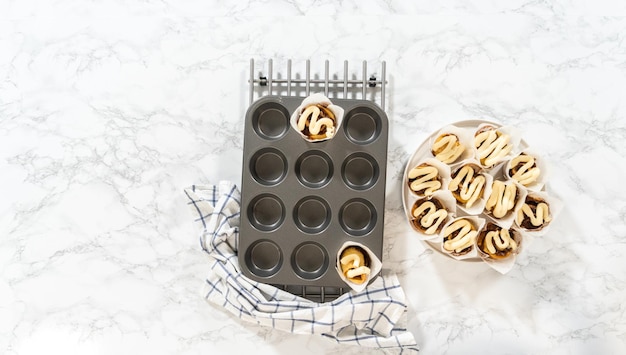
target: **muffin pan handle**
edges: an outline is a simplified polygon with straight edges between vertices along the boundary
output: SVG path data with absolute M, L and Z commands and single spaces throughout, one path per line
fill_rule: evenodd
M 311 78 L 311 66 L 310 60 L 306 60 L 305 65 L 305 78 L 292 78 L 292 59 L 287 60 L 286 78 L 273 77 L 273 60 L 268 58 L 267 65 L 267 77 L 260 72 L 255 76 L 255 63 L 254 59 L 250 59 L 249 96 L 249 102 L 250 106 L 255 100 L 255 97 L 259 98 L 265 96 L 277 95 L 294 96 L 291 91 L 298 90 L 302 90 L 301 84 L 304 84 L 304 92 L 297 93 L 295 96 L 306 97 L 311 93 L 312 89 L 315 91 L 323 91 L 326 97 L 332 89 L 335 93 L 343 92 L 342 98 L 348 99 L 348 90 L 352 87 L 361 87 L 361 100 L 367 100 L 368 89 L 375 89 L 380 88 L 380 106 L 383 111 L 385 110 L 386 81 L 386 61 L 380 62 L 380 79 L 375 72 L 368 74 L 368 68 L 367 61 L 362 61 L 362 71 L 361 78 L 349 79 L 349 62 L 344 59 L 343 66 L 343 78 L 330 78 L 329 61 L 325 59 L 324 66 L 324 74 L 322 79 Z M 255 96 L 255 91 L 259 92 Z

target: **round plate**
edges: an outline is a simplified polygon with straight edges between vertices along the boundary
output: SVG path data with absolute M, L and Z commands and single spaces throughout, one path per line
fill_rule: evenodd
M 410 211 L 412 207 L 408 205 L 410 200 L 409 196 L 411 195 L 406 178 L 410 169 L 424 159 L 433 157 L 430 148 L 430 141 L 435 138 L 436 134 L 445 126 L 442 126 L 426 138 L 419 146 L 414 153 L 409 159 L 404 170 L 402 181 L 402 199 L 405 216 L 410 215 Z M 498 127 L 502 127 L 502 125 L 495 122 L 484 120 L 465 120 L 448 124 L 461 128 L 476 128 L 482 124 L 490 124 Z M 451 258 L 451 256 L 441 251 L 439 247 L 440 243 L 435 241 L 424 240 L 425 244 L 441 254 Z M 481 257 L 471 257 L 473 258 L 462 259 L 462 261 L 477 262 L 482 262 Z M 522 138 L 519 145 L 519 149 L 525 149 L 529 147 Z M 458 208 L 457 211 L 456 216 L 468 216 L 468 214 Z M 481 213 L 476 216 L 489 220 L 484 213 Z M 406 217 L 407 223 L 411 223 L 409 219 Z

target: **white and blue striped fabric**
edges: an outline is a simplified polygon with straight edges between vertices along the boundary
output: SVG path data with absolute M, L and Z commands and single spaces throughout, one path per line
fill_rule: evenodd
M 405 329 L 407 307 L 404 293 L 395 275 L 383 269 L 382 276 L 377 278 L 362 292 L 349 292 L 330 302 L 317 303 L 289 293 L 270 285 L 256 282 L 241 274 L 237 260 L 238 232 L 240 217 L 240 192 L 234 183 L 224 181 L 216 185 L 199 186 L 195 185 L 185 190 L 191 208 L 202 228 L 200 244 L 211 258 L 206 279 L 206 299 L 210 302 L 224 308 L 242 320 L 297 334 L 317 334 L 340 343 L 385 349 L 392 353 L 419 352 L 413 335 Z

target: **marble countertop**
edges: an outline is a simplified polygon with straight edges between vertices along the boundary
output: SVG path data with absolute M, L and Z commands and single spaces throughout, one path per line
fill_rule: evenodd
M 375 66 L 386 60 L 388 81 L 386 110 L 390 121 L 383 263 L 398 274 L 409 303 L 408 326 L 425 354 L 581 354 L 626 352 L 626 193 L 622 185 L 626 170 L 626 39 L 626 12 L 621 1 L 580 2 L 576 1 L 450 1 L 412 5 L 402 1 L 279 1 L 271 6 L 259 0 L 228 5 L 218 1 L 81 2 L 76 0 L 44 2 L 2 1 L 0 24 L 0 354 L 119 354 L 324 353 L 359 354 L 371 351 L 337 344 L 317 336 L 293 335 L 246 323 L 205 302 L 201 293 L 207 263 L 182 190 L 192 184 L 216 183 L 221 180 L 241 181 L 243 119 L 248 103 L 249 60 L 255 57 L 260 72 L 270 57 L 278 69 L 292 58 L 295 72 L 303 73 L 305 59 L 311 59 L 311 71 L 319 73 L 328 58 L 332 74 L 341 72 L 344 60 Z M 527 247 L 511 272 L 503 276 L 481 263 L 451 261 L 415 238 L 403 216 L 400 185 L 404 166 L 421 141 L 441 126 L 465 119 L 489 119 L 520 128 L 527 143 L 543 154 L 550 168 L 548 190 L 565 203 L 550 232 Z

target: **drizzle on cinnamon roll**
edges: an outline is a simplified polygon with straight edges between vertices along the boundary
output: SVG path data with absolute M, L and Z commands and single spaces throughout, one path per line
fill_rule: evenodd
M 469 253 L 473 248 L 476 237 L 478 233 L 474 224 L 469 220 L 462 218 L 455 221 L 446 227 L 443 232 L 444 241 L 443 246 L 444 249 L 454 255 L 459 256 Z
M 466 164 L 455 171 L 449 184 L 448 188 L 452 193 L 458 202 L 465 204 L 467 208 L 471 208 L 474 203 L 481 198 L 485 187 L 486 179 L 481 173 L 481 168 L 473 164 Z
M 516 203 L 519 193 L 516 185 L 510 182 L 506 183 L 497 180 L 493 182 L 490 196 L 486 202 L 485 209 L 491 213 L 496 218 L 503 218 L 511 211 L 512 211 Z
M 477 239 L 477 245 L 479 249 L 493 259 L 503 259 L 517 252 L 519 248 L 519 243 L 515 237 L 516 231 L 502 228 L 493 223 L 487 223 L 487 224 L 480 233 Z
M 357 246 L 351 246 L 343 250 L 340 256 L 340 263 L 342 272 L 349 281 L 358 284 L 362 284 L 367 281 L 371 272 L 369 265 L 369 259 L 366 252 L 361 248 Z
M 441 188 L 441 183 L 438 171 L 436 167 L 424 163 L 412 169 L 408 173 L 408 183 L 411 190 L 416 193 L 422 195 L 429 196 Z
M 508 173 L 511 178 L 517 181 L 524 186 L 530 185 L 536 181 L 539 177 L 541 172 L 536 163 L 535 157 L 522 153 L 511 160 L 508 165 Z
M 419 230 L 428 235 L 432 235 L 438 233 L 443 225 L 444 225 L 448 215 L 448 212 L 437 198 L 433 198 L 431 199 L 424 199 L 416 201 L 412 209 L 412 224 Z
M 322 104 L 316 104 L 314 105 L 310 105 L 305 108 L 300 115 L 297 122 L 297 126 L 299 131 L 309 138 L 314 140 L 334 137 L 336 121 L 335 116 L 331 110 Z
M 464 151 L 465 147 L 461 144 L 457 135 L 449 133 L 440 135 L 436 138 L 431 148 L 431 152 L 436 158 L 444 163 L 450 164 L 455 162 L 461 155 Z
M 524 203 L 521 208 L 517 211 L 516 220 L 517 225 L 528 230 L 539 230 L 546 226 L 552 219 L 549 206 L 545 201 L 538 197 L 529 195 L 526 198 Z
M 510 143 L 510 135 L 501 132 L 492 126 L 485 126 L 475 133 L 474 144 L 477 149 L 478 154 L 478 158 L 483 166 L 490 167 L 503 160 L 512 149 L 512 145 Z

